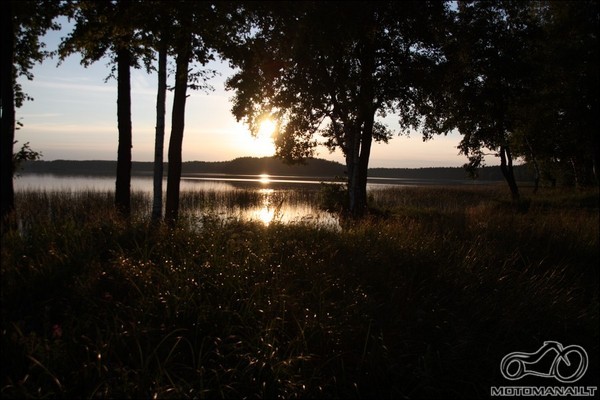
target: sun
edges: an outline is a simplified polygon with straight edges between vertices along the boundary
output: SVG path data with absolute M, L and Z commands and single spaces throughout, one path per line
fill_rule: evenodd
M 270 118 L 264 118 L 260 123 L 259 128 L 256 134 L 253 138 L 253 146 L 254 152 L 258 153 L 262 153 L 264 155 L 272 155 L 275 153 L 274 136 L 277 129 L 277 123 Z
M 234 123 L 228 131 L 233 133 L 231 144 L 237 154 L 245 156 L 256 157 L 267 157 L 275 155 L 275 149 L 274 136 L 277 130 L 277 123 L 273 120 L 263 120 L 258 124 L 258 128 L 253 134 L 246 124 L 240 122 Z
M 273 134 L 274 134 L 277 127 L 277 124 L 270 118 L 264 118 L 260 123 L 259 129 L 257 133 L 257 137 L 272 140 Z

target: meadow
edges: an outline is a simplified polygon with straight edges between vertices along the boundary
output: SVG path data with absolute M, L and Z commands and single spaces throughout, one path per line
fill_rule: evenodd
M 134 192 L 132 220 L 124 221 L 114 214 L 112 193 L 94 192 L 67 193 L 31 191 L 17 193 L 16 229 L 2 234 L 2 261 L 1 394 L 3 398 L 312 398 L 488 398 L 491 386 L 558 383 L 541 377 L 512 383 L 501 376 L 500 360 L 513 351 L 535 352 L 547 339 L 582 346 L 589 356 L 588 371 L 577 386 L 598 385 L 599 190 L 543 189 L 515 208 L 504 186 L 426 187 L 401 187 L 370 192 L 374 214 L 360 222 L 341 222 L 338 228 L 312 223 L 259 222 L 222 217 L 209 211 L 215 204 L 250 205 L 262 201 L 255 193 L 240 190 L 225 199 L 214 193 L 187 193 L 182 200 L 182 217 L 174 229 L 148 224 L 150 197 Z M 301 201 L 320 202 L 319 193 L 302 193 Z

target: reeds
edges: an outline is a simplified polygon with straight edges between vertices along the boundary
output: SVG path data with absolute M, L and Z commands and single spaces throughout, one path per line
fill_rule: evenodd
M 308 223 L 285 224 L 225 218 L 207 211 L 218 205 L 262 204 L 261 194 L 236 192 L 237 201 L 212 194 L 188 193 L 182 199 L 182 221 L 176 229 L 155 228 L 145 222 L 150 198 L 135 196 L 137 213 L 126 223 L 113 213 L 110 194 L 23 193 L 16 197 L 20 227 L 2 237 L 2 397 L 152 398 L 456 398 L 488 396 L 490 387 L 509 384 L 499 373 L 500 359 L 511 351 L 535 351 L 546 339 L 584 346 L 590 357 L 590 368 L 582 384 L 593 383 L 598 371 L 598 206 L 594 192 L 567 195 L 551 192 L 532 199 L 527 213 L 516 211 L 496 188 L 400 188 L 372 192 L 371 203 L 381 211 L 375 216 L 341 230 Z M 196 213 L 199 206 L 208 212 Z

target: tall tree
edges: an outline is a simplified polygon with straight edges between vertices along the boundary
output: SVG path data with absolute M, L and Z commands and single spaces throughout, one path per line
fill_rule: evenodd
M 62 11 L 59 3 L 41 0 L 24 2 L 10 0 L 2 3 L 1 31 L 2 43 L 0 54 L 0 103 L 1 107 L 0 128 L 0 215 L 4 231 L 5 218 L 14 210 L 14 195 L 13 178 L 14 174 L 13 159 L 13 146 L 15 142 L 15 108 L 20 106 L 25 99 L 29 99 L 17 82 L 17 77 L 23 76 L 31 80 L 33 76 L 30 71 L 34 64 L 43 60 L 49 54 L 43 49 L 44 45 L 40 41 L 40 37 L 44 35 L 48 29 L 59 29 L 53 19 Z
M 174 44 L 173 33 L 174 13 L 172 3 L 161 1 L 149 1 L 142 4 L 142 8 L 140 12 L 145 14 L 146 18 L 143 18 L 141 28 L 146 39 L 147 45 L 153 49 L 157 56 L 157 63 L 156 70 L 158 77 L 157 92 L 155 137 L 153 179 L 153 198 L 151 216 L 151 222 L 156 223 L 160 222 L 162 216 L 164 161 L 164 147 L 167 87 L 167 63 L 169 54 Z M 148 70 L 155 69 L 148 65 Z
M 2 222 L 4 231 L 5 218 L 14 208 L 13 165 L 12 161 L 15 126 L 14 81 L 14 38 L 15 36 L 13 16 L 13 1 L 4 3 L 2 17 L 2 47 L 0 55 L 1 59 L 1 91 L 0 89 L 2 112 L 0 126 L 1 137 L 0 162 L 2 163 L 0 174 L 0 198 Z
M 164 39 L 160 40 L 158 52 L 158 67 L 157 71 L 158 77 L 157 100 L 156 107 L 156 120 L 155 143 L 154 160 L 153 183 L 153 201 L 151 218 L 153 222 L 159 222 L 162 216 L 162 195 L 164 146 L 165 126 L 166 104 L 167 80 L 167 47 Z
M 600 155 L 598 109 L 599 67 L 598 58 L 599 4 L 595 1 L 565 2 L 545 2 L 535 9 L 541 28 L 529 56 L 530 63 L 535 67 L 530 94 L 515 108 L 521 112 L 519 138 L 524 158 L 531 163 L 541 164 L 541 168 L 552 166 L 556 172 L 571 175 L 577 185 L 584 186 L 594 182 L 599 183 L 597 174 Z
M 420 91 L 428 69 L 437 63 L 440 55 L 435 48 L 437 27 L 443 25 L 445 6 L 440 2 L 386 2 L 297 2 L 257 5 L 249 9 L 256 20 L 256 26 L 249 36 L 238 38 L 237 46 L 233 46 L 226 55 L 239 70 L 226 84 L 235 91 L 233 114 L 256 131 L 262 118 L 268 115 L 276 118 L 281 125 L 275 142 L 277 155 L 291 162 L 313 155 L 319 135 L 325 139 L 324 143 L 332 151 L 339 148 L 345 156 L 348 178 L 348 207 L 350 215 L 359 217 L 367 211 L 366 181 L 372 142 L 387 142 L 393 133 L 378 118 L 390 113 L 404 114 L 412 108 L 413 96 Z M 407 129 L 406 119 L 401 119 L 402 127 Z
M 172 115 L 171 130 L 168 153 L 168 161 L 167 186 L 165 212 L 165 220 L 171 226 L 177 221 L 179 213 L 180 182 L 182 165 L 182 154 L 185 123 L 185 108 L 188 88 L 193 90 L 210 88 L 206 83 L 216 72 L 205 67 L 208 62 L 214 60 L 215 52 L 227 43 L 226 38 L 235 27 L 232 23 L 238 4 L 229 2 L 218 3 L 178 1 L 170 3 L 174 14 L 174 20 L 170 32 L 173 36 L 173 50 L 176 60 L 176 71 Z M 193 64 L 200 64 L 201 68 L 192 69 Z
M 168 154 L 168 174 L 166 198 L 165 218 L 169 224 L 173 224 L 178 218 L 180 189 L 180 182 L 182 163 L 182 150 L 185 121 L 185 109 L 187 94 L 189 69 L 189 65 L 192 52 L 191 34 L 188 29 L 187 33 L 182 31 L 176 49 L 177 52 L 176 63 L 175 88 L 173 101 L 172 114 L 171 131 Z
M 84 0 L 69 2 L 71 8 L 69 17 L 75 19 L 75 28 L 61 44 L 60 53 L 62 59 L 75 52 L 80 52 L 82 56 L 82 65 L 87 66 L 107 56 L 111 57 L 113 64 L 112 77 L 116 69 L 118 86 L 117 102 L 118 138 L 117 165 L 115 192 L 115 206 L 123 215 L 128 216 L 131 210 L 130 189 L 132 157 L 131 159 L 132 139 L 130 68 L 139 66 L 138 62 L 142 56 L 150 57 L 147 52 L 148 48 L 141 46 L 140 16 L 131 0 L 106 1 Z
M 426 138 L 457 129 L 463 137 L 459 145 L 460 151 L 469 157 L 469 168 L 476 168 L 482 164 L 487 150 L 500 157 L 500 167 L 514 200 L 518 200 L 520 196 L 513 169 L 515 134 L 519 128 L 518 105 L 531 88 L 530 84 L 533 74 L 528 55 L 533 50 L 531 38 L 536 36 L 538 25 L 530 4 L 526 2 L 512 2 L 464 1 L 459 3 L 454 16 L 454 21 L 444 42 L 445 61 L 431 78 L 428 96 L 421 98 L 416 109 L 425 118 L 416 120 L 418 128 L 422 128 Z
M 117 100 L 118 138 L 117 165 L 115 191 L 115 205 L 118 211 L 125 216 L 129 216 L 131 211 L 131 187 L 132 147 L 131 94 L 131 74 L 130 70 L 132 63 L 132 55 L 128 43 L 131 33 L 127 32 L 118 38 L 118 43 L 115 50 L 116 55 L 118 91 Z M 120 0 L 117 9 L 120 9 L 119 13 L 126 13 L 128 6 L 128 0 Z

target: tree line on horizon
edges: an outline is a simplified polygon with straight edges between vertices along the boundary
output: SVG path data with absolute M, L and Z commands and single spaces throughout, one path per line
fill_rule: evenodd
M 28 99 L 16 80 L 20 75 L 32 80 L 32 65 L 55 53 L 62 59 L 78 52 L 85 67 L 107 56 L 112 62 L 111 76 L 117 79 L 117 121 L 119 137 L 114 205 L 125 217 L 130 214 L 131 149 L 132 145 L 130 68 L 143 68 L 158 75 L 157 89 L 153 221 L 162 219 L 162 182 L 168 58 L 174 60 L 173 102 L 169 143 L 165 219 L 170 224 L 177 222 L 187 90 L 207 89 L 207 81 L 214 73 L 206 65 L 217 57 L 227 61 L 235 72 L 225 84 L 234 94 L 231 113 L 255 132 L 266 116 L 277 121 L 276 155 L 290 163 L 312 157 L 319 139 L 331 150 L 341 149 L 345 157 L 348 188 L 348 214 L 359 218 L 367 212 L 366 180 L 372 142 L 386 142 L 394 135 L 416 130 L 426 139 L 456 131 L 463 136 L 458 149 L 470 159 L 466 169 L 474 172 L 483 165 L 484 156 L 492 154 L 500 158 L 500 170 L 515 201 L 520 199 L 513 161 L 522 159 L 534 168 L 537 183 L 545 175 L 550 181 L 565 173 L 571 175 L 577 186 L 598 185 L 599 140 L 598 135 L 598 1 L 520 1 L 292 2 L 211 2 L 123 0 L 11 1 L 2 4 L 1 103 L 1 209 L 2 221 L 14 208 L 14 160 L 37 156 L 25 147 L 15 153 L 15 109 Z M 39 39 L 50 29 L 58 29 L 57 17 L 66 16 L 75 24 L 54 53 L 46 51 Z M 396 115 L 402 131 L 394 132 L 381 121 L 386 115 Z
M 336 180 L 346 175 L 345 166 L 338 162 L 315 158 L 308 159 L 304 164 L 290 164 L 274 157 L 241 157 L 228 161 L 186 161 L 182 163 L 182 174 L 210 174 L 255 175 L 267 174 L 282 176 L 298 176 L 323 178 L 327 180 Z M 423 167 L 409 168 L 369 167 L 368 177 L 410 179 L 503 181 L 503 177 L 497 166 L 483 166 L 478 169 L 476 178 L 468 173 L 464 167 Z M 19 173 L 24 174 L 52 174 L 70 176 L 78 175 L 93 176 L 114 176 L 116 169 L 116 161 L 96 160 L 55 160 L 51 161 L 35 160 L 29 160 L 22 163 Z M 133 161 L 132 166 L 132 176 L 152 176 L 154 168 L 154 163 L 150 161 Z M 533 182 L 534 175 L 529 165 L 515 165 L 514 169 L 517 182 Z M 163 167 L 168 170 L 168 164 L 164 163 Z

